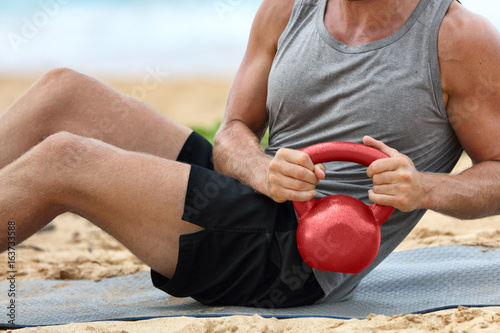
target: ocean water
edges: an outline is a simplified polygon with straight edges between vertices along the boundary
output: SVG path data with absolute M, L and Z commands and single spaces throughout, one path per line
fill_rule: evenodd
M 47 0 L 5 0 L 0 2 L 0 74 L 15 74 L 38 75 L 54 67 L 67 66 L 94 75 L 125 77 L 140 77 L 154 71 L 162 75 L 181 76 L 233 76 L 244 53 L 252 21 L 262 0 Z M 500 29 L 500 0 L 461 0 L 467 8 L 488 18 Z
M 152 70 L 173 75 L 232 75 L 236 70 L 243 55 L 253 18 L 260 4 L 259 0 L 118 0 L 111 1 L 87 0 L 8 0 L 0 2 L 0 73 L 40 73 L 54 67 L 67 66 L 92 74 L 119 76 L 141 76 Z

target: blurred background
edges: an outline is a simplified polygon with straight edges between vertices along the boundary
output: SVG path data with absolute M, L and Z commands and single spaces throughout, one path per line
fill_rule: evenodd
M 18 0 L 2 0 L 0 4 L 0 113 L 4 110 L 42 74 L 56 67 L 69 67 L 101 79 L 121 91 L 146 102 L 175 119 L 189 125 L 215 125 L 224 112 L 224 106 L 231 79 L 235 74 L 243 55 L 253 18 L 262 0 Z M 464 6 L 489 18 L 496 26 L 500 28 L 500 0 L 461 0 Z
M 106 0 L 31 0 L 13 1 L 0 1 L 0 74 L 14 74 L 37 75 L 55 67 L 66 66 L 94 75 L 122 78 L 143 76 L 149 66 L 158 67 L 173 76 L 228 76 L 234 73 L 243 54 L 251 23 L 261 0 Z
M 89 74 L 117 78 L 143 77 L 148 71 L 148 67 L 159 67 L 163 73 L 167 72 L 172 77 L 229 77 L 234 74 L 245 49 L 251 23 L 261 1 L 257 0 L 29 0 L 15 1 L 0 1 L 0 75 L 14 75 L 37 76 L 54 67 L 67 66 Z M 500 0 L 462 0 L 462 4 L 471 10 L 487 17 L 498 27 L 500 26 Z

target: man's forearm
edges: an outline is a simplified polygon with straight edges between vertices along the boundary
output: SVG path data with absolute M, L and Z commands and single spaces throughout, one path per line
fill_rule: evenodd
M 214 146 L 214 162 L 215 170 L 219 172 L 230 176 L 253 188 L 259 192 L 267 195 L 267 172 L 271 159 L 267 156 L 263 152 L 258 139 L 255 135 L 243 122 L 237 121 L 233 121 L 228 124 L 224 124 L 217 134 Z
M 490 161 L 480 163 L 465 171 L 457 175 L 446 175 L 424 174 L 423 180 L 424 191 L 424 195 L 422 203 L 422 208 L 426 208 L 451 216 L 461 219 L 473 219 L 496 215 L 500 215 L 500 162 Z

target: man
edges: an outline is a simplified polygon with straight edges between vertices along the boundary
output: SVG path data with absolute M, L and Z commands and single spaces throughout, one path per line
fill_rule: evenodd
M 178 296 L 191 296 L 205 304 L 235 304 L 255 306 L 290 306 L 345 299 L 369 271 L 384 259 L 410 231 L 427 208 L 461 218 L 475 218 L 500 213 L 500 93 L 500 39 L 497 31 L 485 20 L 451 0 L 264 0 L 255 18 L 247 50 L 229 95 L 225 118 L 216 138 L 213 157 L 216 172 L 212 172 L 212 147 L 187 128 L 165 118 L 146 105 L 115 92 L 98 81 L 66 69 L 53 70 L 41 79 L 0 118 L 0 219 L 5 231 L 9 220 L 15 222 L 17 243 L 27 238 L 59 214 L 70 211 L 83 216 L 119 240 L 151 268 L 154 286 Z M 297 222 L 290 200 L 305 201 L 314 197 L 339 192 L 399 209 L 383 227 L 381 249 L 375 262 L 362 273 L 355 275 L 310 270 L 297 252 L 295 237 Z M 295 149 L 319 142 L 337 140 L 362 142 L 389 154 L 390 158 L 376 161 L 367 169 L 341 163 L 314 166 L 308 156 Z M 458 176 L 447 175 L 457 160 L 463 147 L 475 165 Z M 265 154 L 258 144 L 268 123 L 270 127 L 270 144 Z M 7 237 L 2 233 L 2 250 L 6 249 Z

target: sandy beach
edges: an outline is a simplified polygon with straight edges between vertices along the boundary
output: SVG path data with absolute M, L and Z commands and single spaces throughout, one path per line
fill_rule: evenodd
M 426 332 L 430 331 L 449 332 L 473 332 L 477 331 L 500 332 L 500 307 L 482 308 L 462 308 L 420 315 L 410 315 L 389 317 L 372 315 L 363 320 L 340 320 L 313 318 L 305 319 L 266 319 L 256 315 L 252 317 L 237 316 L 225 318 L 202 319 L 190 318 L 173 318 L 131 322 L 106 322 L 75 324 L 53 327 L 19 329 L 14 332 L 305 332 Z M 52 222 L 46 230 L 41 231 L 17 248 L 19 279 L 52 279 L 61 280 L 88 279 L 96 281 L 109 277 L 147 271 L 147 267 L 115 240 L 84 219 L 70 214 L 65 214 Z M 175 120 L 190 126 L 211 126 L 223 116 L 226 97 L 230 86 L 230 80 L 188 79 L 176 81 L 166 81 L 144 95 L 144 101 Z M 429 211 L 416 228 L 399 247 L 396 251 L 443 245 L 478 245 L 500 249 L 500 216 L 470 221 L 460 221 Z M 33 83 L 34 79 L 12 78 L 0 78 L 0 114 Z M 142 85 L 141 80 L 116 82 L 111 80 L 103 80 L 121 92 L 129 94 Z M 470 160 L 463 158 L 454 172 L 458 172 L 470 166 Z M 6 279 L 5 270 L 0 270 L 0 279 Z

